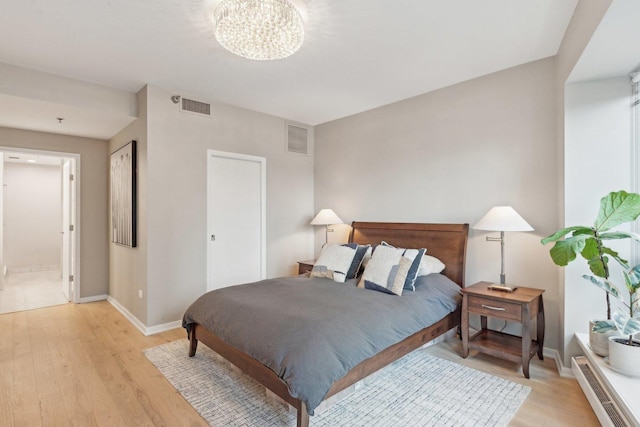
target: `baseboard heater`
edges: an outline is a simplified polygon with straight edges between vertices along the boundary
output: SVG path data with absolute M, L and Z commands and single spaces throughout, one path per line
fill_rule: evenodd
M 631 423 L 627 419 L 614 401 L 604 385 L 590 367 L 587 358 L 583 356 L 572 357 L 572 369 L 574 374 L 600 422 L 602 426 L 621 427 L 630 427 Z

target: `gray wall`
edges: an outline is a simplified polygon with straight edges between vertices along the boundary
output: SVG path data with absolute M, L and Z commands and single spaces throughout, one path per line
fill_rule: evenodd
M 472 225 L 494 204 L 511 204 L 536 230 L 531 233 L 507 233 L 506 271 L 509 282 L 543 288 L 547 321 L 545 347 L 559 350 L 567 367 L 574 333 L 578 330 L 573 315 L 582 309 L 583 299 L 565 295 L 565 279 L 571 272 L 555 267 L 548 257 L 548 247 L 540 246 L 539 239 L 565 225 L 565 163 L 572 166 L 577 160 L 565 157 L 565 83 L 613 0 L 597 2 L 579 1 L 556 57 L 517 67 L 317 127 L 316 132 L 316 169 L 315 208 L 332 207 L 345 222 L 356 220 L 443 222 L 468 222 Z M 479 280 L 498 280 L 499 250 L 483 239 L 486 234 L 471 230 L 467 258 L 467 285 Z M 330 240 L 339 241 L 346 239 L 348 226 L 338 226 Z M 316 235 L 316 253 L 325 237 L 318 231 Z
M 551 58 L 513 68 L 316 127 L 315 208 L 330 207 L 346 222 L 354 220 L 423 222 L 466 222 L 473 226 L 493 205 L 512 205 L 536 230 L 529 233 L 507 233 L 505 269 L 508 283 L 545 289 L 547 328 L 546 347 L 559 348 L 558 275 L 539 239 L 556 230 L 558 204 L 557 191 L 558 175 L 554 160 L 556 153 L 556 127 L 554 105 L 555 61 Z M 466 280 L 469 285 L 481 280 L 495 281 L 499 280 L 500 258 L 499 244 L 484 240 L 489 233 L 471 230 L 467 254 Z
M 108 241 L 108 143 L 102 140 L 6 128 L 0 127 L 0 146 L 23 148 L 69 153 L 75 153 L 80 155 L 80 175 L 81 179 L 79 220 L 77 226 L 81 229 L 80 286 L 80 297 L 83 298 L 107 294 L 109 286 L 109 275 L 108 262 L 109 258 Z
M 148 245 L 147 230 L 147 195 L 148 191 L 147 170 L 147 89 L 145 86 L 137 95 L 139 117 L 109 141 L 109 152 L 112 153 L 132 140 L 136 140 L 137 150 L 137 246 L 133 248 L 123 246 L 110 242 L 109 247 L 110 251 L 109 270 L 110 276 L 109 295 L 117 301 L 146 326 L 148 313 L 147 304 L 147 249 Z M 139 291 L 143 292 L 143 298 L 139 298 Z
M 206 290 L 206 170 L 208 149 L 259 156 L 267 158 L 267 228 L 266 233 L 267 277 L 291 275 L 297 271 L 296 261 L 310 258 L 313 253 L 313 228 L 308 224 L 313 216 L 313 155 L 305 156 L 285 152 L 285 119 L 275 117 L 222 104 L 212 103 L 212 118 L 205 118 L 179 111 L 170 99 L 174 92 L 148 85 L 141 93 L 144 99 L 139 104 L 140 118 L 113 139 L 110 144 L 112 150 L 132 139 L 145 142 L 139 146 L 140 212 L 138 218 L 141 225 L 138 249 L 127 249 L 111 244 L 111 295 L 144 324 L 150 327 L 180 320 L 186 308 Z M 144 299 L 137 298 L 138 289 L 144 290 Z M 197 96 L 181 95 L 204 101 Z
M 57 166 L 6 162 L 4 168 L 4 237 L 5 263 L 9 271 L 33 268 L 60 268 L 61 259 L 61 233 L 62 221 L 61 186 L 61 167 Z

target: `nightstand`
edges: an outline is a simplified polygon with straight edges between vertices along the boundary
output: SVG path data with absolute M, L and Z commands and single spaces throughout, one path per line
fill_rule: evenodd
M 309 272 L 312 270 L 316 260 L 314 259 L 315 260 L 298 261 L 298 275 L 303 274 Z
M 479 282 L 469 287 L 462 289 L 463 299 L 461 324 L 463 347 L 463 358 L 467 357 L 471 348 L 490 355 L 521 363 L 524 376 L 529 379 L 529 364 L 533 355 L 537 353 L 539 359 L 543 360 L 544 327 L 544 311 L 542 295 L 545 290 L 523 287 L 518 287 L 514 292 L 507 292 L 488 289 L 490 282 Z M 491 330 L 487 328 L 487 317 L 519 322 L 522 323 L 522 337 Z M 469 313 L 479 314 L 481 321 L 481 330 L 471 337 L 469 335 Z M 532 341 L 531 332 L 531 320 L 536 318 L 536 339 Z

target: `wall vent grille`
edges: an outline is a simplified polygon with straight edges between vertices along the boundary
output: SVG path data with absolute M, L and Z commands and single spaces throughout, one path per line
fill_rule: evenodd
M 193 113 L 209 117 L 211 116 L 211 108 L 210 104 L 190 99 L 182 97 L 181 100 L 181 111 L 186 112 Z
M 307 155 L 309 150 L 308 136 L 309 132 L 307 128 L 302 127 L 289 124 L 287 126 L 287 151 L 289 152 Z
M 617 427 L 628 427 L 629 424 L 609 395 L 589 366 L 586 358 L 582 356 L 573 358 L 580 371 L 584 377 L 584 379 L 602 406 L 610 420 L 610 425 Z M 605 425 L 601 419 L 600 421 Z

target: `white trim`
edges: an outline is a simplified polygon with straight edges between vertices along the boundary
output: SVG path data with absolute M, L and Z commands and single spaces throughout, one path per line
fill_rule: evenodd
M 106 300 L 117 310 L 139 330 L 142 334 L 146 336 L 146 326 L 130 312 L 114 298 L 109 295 Z
M 147 327 L 145 335 L 152 335 L 181 327 L 182 327 L 182 320 L 177 320 L 179 321 L 170 322 L 155 326 Z M 186 338 L 186 331 L 185 336 Z
M 573 378 L 574 376 L 572 369 L 564 366 L 562 359 L 558 350 L 546 347 L 543 347 L 543 356 L 545 357 L 554 359 L 556 366 L 558 372 L 561 377 Z
M 639 73 L 631 73 L 630 77 L 631 83 L 631 118 L 630 141 L 630 147 L 631 175 L 632 181 L 630 187 L 631 191 L 638 193 L 640 190 L 640 150 L 636 147 L 640 141 L 640 108 L 638 105 L 640 98 L 638 83 L 633 83 Z M 633 261 L 631 265 L 636 265 L 640 260 L 640 254 L 637 244 L 630 244 L 630 256 Z M 639 233 L 640 229 L 637 219 L 631 223 L 631 231 L 635 233 Z
M 137 329 L 145 336 L 153 335 L 159 333 L 174 329 L 182 326 L 182 321 L 179 320 L 159 325 L 148 327 L 144 324 L 121 304 L 116 299 L 111 296 L 105 296 L 107 301 L 127 319 Z
M 76 302 L 77 303 L 81 303 L 81 304 L 85 303 L 89 303 L 106 300 L 108 299 L 108 295 L 104 294 L 102 295 L 98 295 L 86 297 L 79 298 Z
M 80 297 L 81 281 L 80 267 L 81 257 L 81 247 L 80 243 L 81 225 L 81 154 L 77 153 L 64 152 L 6 146 L 0 146 L 0 152 L 13 152 L 20 153 L 37 154 L 45 156 L 61 158 L 61 159 L 68 158 L 73 161 L 72 173 L 74 174 L 75 208 L 75 222 L 74 226 L 75 238 L 75 250 L 73 255 L 74 263 L 74 271 L 70 273 L 74 276 L 73 287 L 73 297 L 71 302 L 78 303 L 82 302 Z

